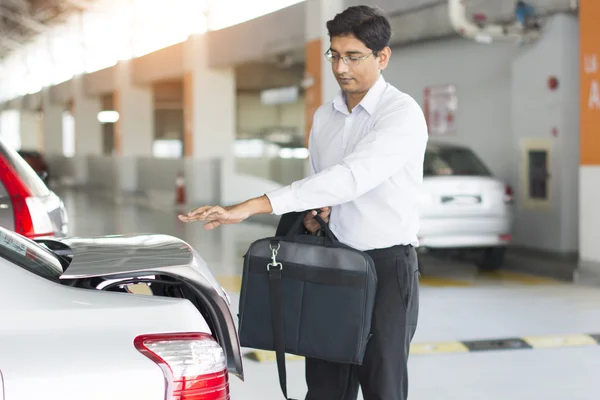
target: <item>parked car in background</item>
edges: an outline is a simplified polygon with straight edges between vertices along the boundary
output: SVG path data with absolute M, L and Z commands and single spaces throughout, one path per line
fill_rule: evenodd
M 486 270 L 499 269 L 503 264 L 505 252 L 511 239 L 513 191 L 511 187 L 494 176 L 480 158 L 469 148 L 460 146 L 430 142 L 426 150 L 424 165 L 424 187 L 428 196 L 428 200 L 422 210 L 419 237 L 421 247 L 435 254 L 456 253 L 475 256 L 479 268 Z
M 100 399 L 127 400 L 131 399 L 162 400 L 168 399 L 230 400 L 229 373 L 243 380 L 243 367 L 238 337 L 228 298 L 199 254 L 183 240 L 164 235 L 117 236 L 95 238 L 43 239 L 33 241 L 6 229 L 0 228 L 0 372 L 0 397 L 4 400 L 83 400 Z
M 27 162 L 13 149 L 5 145 L 0 139 L 0 226 L 4 227 L 30 238 L 53 236 L 57 237 L 64 236 L 68 233 L 68 215 L 62 200 L 52 191 L 46 185 Z
M 48 163 L 40 152 L 31 150 L 19 150 L 18 153 L 32 168 L 36 173 L 44 182 L 47 186 L 50 178 L 50 173 Z

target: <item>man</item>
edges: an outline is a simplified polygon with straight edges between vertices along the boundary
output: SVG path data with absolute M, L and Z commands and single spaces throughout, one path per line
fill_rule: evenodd
M 309 139 L 311 176 L 257 198 L 229 207 L 205 206 L 179 217 L 183 221 L 203 220 L 208 230 L 223 224 L 238 223 L 255 214 L 266 213 L 282 214 L 320 209 L 333 232 L 341 242 L 370 254 L 374 259 L 379 282 L 372 324 L 372 337 L 368 343 L 363 366 L 344 365 L 308 358 L 306 362 L 307 400 L 356 399 L 361 385 L 365 400 L 406 400 L 408 391 L 407 364 L 410 343 L 416 329 L 418 313 L 418 269 L 415 249 L 419 224 L 417 206 L 422 183 L 424 153 L 428 136 L 426 124 L 422 111 L 414 99 L 386 83 L 381 73 L 387 66 L 391 55 L 389 44 L 391 33 L 389 21 L 376 9 L 365 6 L 349 8 L 327 23 L 331 47 L 325 52 L 341 90 L 334 100 L 323 105 L 316 111 Z M 305 219 L 305 228 L 314 233 L 320 227 L 313 218 L 314 212 Z

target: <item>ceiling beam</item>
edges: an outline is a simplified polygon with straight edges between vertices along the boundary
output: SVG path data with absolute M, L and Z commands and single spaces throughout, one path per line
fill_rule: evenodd
M 0 7 L 0 15 L 18 24 L 20 24 L 38 33 L 44 33 L 48 31 L 49 27 L 32 18 L 21 13 L 16 13 L 4 7 Z
M 17 50 L 22 48 L 24 44 L 11 38 L 7 36 L 3 36 L 1 37 L 0 38 L 0 44 L 3 46 L 12 50 Z
M 22 0 L 0 0 L 0 3 L 11 4 L 21 11 L 25 13 L 29 13 L 30 11 L 30 5 L 31 5 L 28 1 Z
M 87 10 L 91 5 L 89 1 L 83 0 L 66 0 L 63 2 L 74 7 L 82 11 Z

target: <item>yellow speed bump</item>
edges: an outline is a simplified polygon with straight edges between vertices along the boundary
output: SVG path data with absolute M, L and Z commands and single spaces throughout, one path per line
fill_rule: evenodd
M 522 339 L 534 348 L 547 348 L 566 347 L 589 346 L 595 346 L 599 344 L 589 335 L 577 334 L 570 335 L 537 336 L 525 337 Z
M 432 276 L 421 276 L 420 281 L 420 286 L 439 287 L 466 287 L 475 286 L 472 282 L 453 279 L 449 278 Z
M 507 282 L 512 283 L 518 283 L 526 285 L 544 285 L 561 284 L 561 282 L 552 278 L 542 277 L 521 273 L 516 272 L 499 270 L 500 271 L 495 271 L 485 272 L 481 273 L 480 276 L 494 280 Z
M 460 353 L 469 352 L 469 350 L 463 343 L 459 342 L 439 342 L 435 343 L 434 342 L 430 343 L 426 343 L 412 344 L 410 348 L 410 354 L 426 354 L 449 353 Z

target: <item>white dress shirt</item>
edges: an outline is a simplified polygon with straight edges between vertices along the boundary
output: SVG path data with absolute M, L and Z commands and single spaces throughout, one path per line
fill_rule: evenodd
M 309 140 L 311 175 L 288 186 L 266 193 L 272 204 L 273 214 L 280 215 L 285 213 L 332 206 L 329 227 L 341 242 L 359 250 L 367 250 L 403 244 L 418 246 L 419 214 L 419 200 L 422 196 L 423 164 L 428 132 L 423 112 L 417 102 L 410 96 L 393 87 L 381 75 L 376 83 L 353 110 L 349 113 L 342 91 L 331 101 L 321 106 L 315 113 Z

